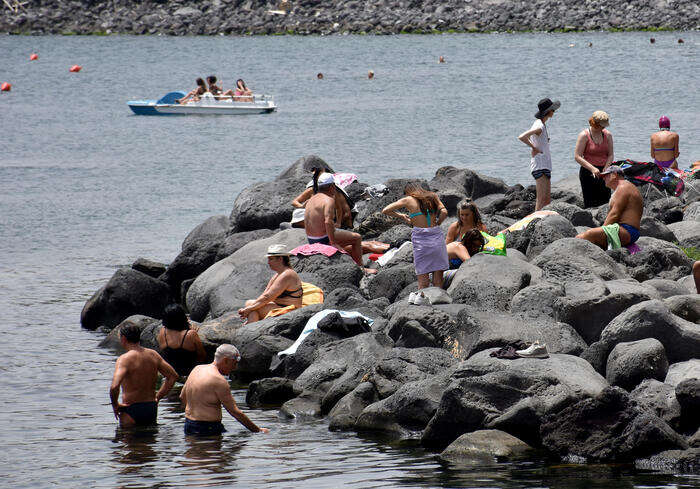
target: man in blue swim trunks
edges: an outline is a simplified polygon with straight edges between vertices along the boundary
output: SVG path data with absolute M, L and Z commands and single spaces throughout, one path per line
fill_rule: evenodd
M 120 327 L 120 343 L 127 352 L 117 359 L 112 383 L 110 389 L 110 397 L 115 417 L 122 427 L 140 426 L 155 424 L 157 416 L 157 404 L 170 390 L 178 378 L 178 373 L 156 351 L 139 346 L 141 330 L 136 324 L 127 321 Z M 156 394 L 155 388 L 159 373 L 166 378 Z M 120 389 L 122 393 L 122 403 L 118 402 Z
M 612 249 L 636 243 L 640 235 L 639 231 L 643 208 L 643 199 L 637 187 L 632 183 L 624 179 L 622 175 L 622 170 L 619 166 L 611 165 L 604 171 L 600 173 L 607 187 L 613 190 L 609 205 L 608 215 L 602 227 L 592 228 L 578 235 L 577 238 L 585 239 L 604 249 Z
M 240 354 L 234 345 L 222 344 L 216 350 L 213 363 L 196 366 L 189 375 L 182 389 L 180 397 L 185 406 L 185 434 L 205 436 L 218 435 L 226 431 L 221 421 L 222 417 L 222 406 L 236 419 L 252 432 L 268 433 L 268 429 L 260 428 L 243 413 L 237 406 L 233 398 L 227 378 L 230 373 L 237 368 L 240 358 Z

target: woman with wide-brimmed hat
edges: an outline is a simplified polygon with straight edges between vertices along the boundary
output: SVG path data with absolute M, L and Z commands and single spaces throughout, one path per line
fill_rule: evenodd
M 244 307 L 238 310 L 239 315 L 248 323 L 257 321 L 266 317 L 271 310 L 279 307 L 292 306 L 301 307 L 303 294 L 302 283 L 298 275 L 290 265 L 290 254 L 284 244 L 275 244 L 268 247 L 267 254 L 268 265 L 275 273 L 268 283 L 262 294 L 256 300 L 247 300 Z
M 536 211 L 550 203 L 551 199 L 550 193 L 552 164 L 549 143 L 549 138 L 546 123 L 560 106 L 560 101 L 553 101 L 548 98 L 543 98 L 538 103 L 538 110 L 535 114 L 535 120 L 530 129 L 518 136 L 519 140 L 531 148 L 531 160 L 530 165 L 531 173 L 536 183 Z
M 609 125 L 609 115 L 601 110 L 596 110 L 589 119 L 589 128 L 585 129 L 579 133 L 575 148 L 575 161 L 581 165 L 579 176 L 585 208 L 600 206 L 609 202 L 611 194 L 611 190 L 607 188 L 600 175 L 614 160 L 613 139 L 612 134 L 606 129 Z

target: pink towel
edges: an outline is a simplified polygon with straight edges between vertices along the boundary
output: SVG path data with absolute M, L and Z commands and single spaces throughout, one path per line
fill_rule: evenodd
M 333 175 L 335 183 L 339 188 L 343 189 L 358 179 L 357 175 L 350 173 L 335 173 Z
M 317 254 L 322 254 L 329 257 L 334 255 L 335 253 L 339 252 L 347 254 L 347 252 L 332 246 L 326 245 L 319 243 L 313 244 L 305 244 L 298 247 L 290 251 L 290 254 L 295 255 L 302 255 L 307 256 Z

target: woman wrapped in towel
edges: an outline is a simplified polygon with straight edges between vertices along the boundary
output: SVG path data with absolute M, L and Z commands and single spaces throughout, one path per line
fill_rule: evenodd
M 413 226 L 412 233 L 412 239 L 415 269 L 418 276 L 418 285 L 419 289 L 431 286 L 429 273 L 433 272 L 432 285 L 438 287 L 442 286 L 444 270 L 448 269 L 449 265 L 444 233 L 439 226 L 447 216 L 447 210 L 436 194 L 424 189 L 415 183 L 408 183 L 404 190 L 405 197 L 385 207 L 381 212 L 387 215 L 398 218 Z M 396 211 L 403 208 L 407 209 L 409 214 Z

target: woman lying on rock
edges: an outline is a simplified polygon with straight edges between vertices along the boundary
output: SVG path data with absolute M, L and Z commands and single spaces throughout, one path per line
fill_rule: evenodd
M 450 260 L 450 268 L 459 268 L 461 264 L 472 256 L 482 251 L 485 244 L 486 240 L 482 233 L 479 229 L 471 229 L 462 236 L 461 241 L 453 242 L 447 246 L 448 256 Z
M 276 244 L 269 247 L 267 253 L 268 265 L 275 273 L 268 283 L 262 294 L 256 300 L 247 300 L 244 307 L 238 310 L 239 315 L 248 323 L 255 322 L 266 317 L 272 309 L 289 306 L 301 307 L 303 294 L 302 283 L 296 272 L 291 268 L 289 255 L 284 244 Z
M 430 273 L 433 272 L 432 285 L 441 288 L 443 280 L 443 273 L 449 266 L 444 234 L 439 226 L 447 216 L 447 210 L 436 194 L 412 183 L 405 185 L 404 191 L 405 197 L 385 207 L 381 213 L 400 219 L 413 226 L 411 239 L 413 246 L 414 264 L 418 278 L 418 289 L 430 287 Z M 406 208 L 410 214 L 397 212 L 399 208 Z

